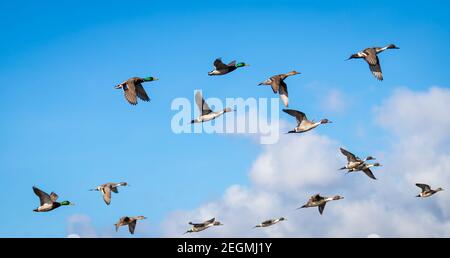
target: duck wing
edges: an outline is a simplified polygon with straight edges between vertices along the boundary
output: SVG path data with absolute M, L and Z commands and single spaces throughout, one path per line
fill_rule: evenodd
M 133 79 L 129 79 L 126 84 L 126 87 L 123 87 L 124 92 L 126 100 L 132 105 L 136 105 L 137 103 L 137 99 L 136 88 L 135 83 Z
M 137 97 L 138 97 L 142 100 L 147 102 L 151 100 L 150 99 L 147 94 L 141 83 L 137 84 L 135 86 Z
M 108 206 L 111 202 L 111 188 L 110 186 L 106 186 L 102 188 L 103 198 L 104 201 Z
M 274 76 L 269 79 L 270 80 L 270 84 L 272 88 L 272 89 L 275 94 L 279 92 L 280 86 L 282 81 L 280 76 L 278 75 L 276 76 Z
M 136 225 L 136 220 L 134 220 L 128 224 L 129 230 L 130 233 L 133 234 L 134 234 L 135 229 Z
M 342 148 L 340 148 L 341 153 L 347 157 L 348 162 L 354 162 L 358 161 L 358 158 L 352 153 Z
M 38 188 L 34 186 L 33 185 L 33 190 L 35 194 L 39 197 L 41 206 L 45 204 L 52 204 L 53 202 L 50 196 L 46 193 Z
M 59 197 L 56 193 L 52 192 L 51 191 L 50 197 L 53 202 L 55 202 L 58 198 Z
M 230 67 L 235 67 L 236 65 L 236 60 L 231 61 L 227 66 Z
M 214 62 L 214 65 L 217 70 L 226 69 L 228 68 L 228 66 L 222 62 L 221 58 L 217 58 Z
M 382 70 L 381 69 L 380 62 L 375 49 L 374 48 L 370 48 L 365 50 L 364 51 L 364 52 L 366 55 L 365 59 L 368 64 L 371 71 L 376 78 L 381 81 L 383 80 Z
M 283 81 L 281 79 L 279 91 L 280 97 L 283 103 L 287 108 L 288 106 L 288 93 L 287 84 Z
M 373 175 L 372 171 L 368 168 L 367 168 L 362 171 L 369 177 L 375 180 L 377 180 L 375 176 Z
M 197 92 L 195 96 L 195 100 L 201 114 L 201 115 L 205 115 L 209 114 L 213 112 L 205 101 L 202 97 L 201 93 L 199 92 Z
M 322 203 L 324 204 L 318 206 L 319 213 L 322 215 L 326 205 L 326 202 Z
M 296 118 L 298 124 L 300 124 L 303 122 L 301 121 L 307 120 L 306 114 L 300 111 L 289 109 L 283 109 L 284 112 Z
M 431 191 L 431 187 L 429 185 L 425 184 L 417 183 L 416 186 L 422 189 L 422 193 L 423 192 Z

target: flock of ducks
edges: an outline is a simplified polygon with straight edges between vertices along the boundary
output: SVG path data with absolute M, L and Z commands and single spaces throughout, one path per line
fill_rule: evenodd
M 159 80 L 154 77 L 133 77 L 115 86 L 116 89 L 122 89 L 126 100 L 132 105 L 137 105 L 139 99 L 146 102 L 151 101 L 142 85 L 143 83 Z M 347 159 L 347 164 L 339 170 L 347 170 L 347 174 L 354 172 L 363 172 L 371 179 L 376 180 L 371 168 L 382 166 L 380 163 L 369 163 L 367 162 L 376 159 L 370 155 L 363 159 L 340 147 L 341 152 Z M 370 70 L 377 79 L 383 81 L 383 75 L 378 54 L 388 49 L 399 49 L 396 45 L 391 44 L 384 47 L 374 47 L 366 49 L 350 56 L 348 60 L 353 59 L 364 59 L 369 65 Z M 263 85 L 270 86 L 275 94 L 279 94 L 281 101 L 286 108 L 289 104 L 288 89 L 284 79 L 301 73 L 294 70 L 288 73 L 273 76 L 258 85 Z M 291 116 L 296 118 L 297 126 L 286 134 L 299 133 L 304 133 L 314 129 L 321 125 L 331 123 L 328 119 L 323 119 L 317 122 L 308 120 L 306 114 L 300 111 L 292 109 L 283 109 L 283 111 Z M 58 196 L 54 191 L 50 195 L 33 185 L 33 190 L 40 200 L 40 206 L 33 211 L 38 212 L 48 212 L 53 210 L 62 206 L 75 205 L 69 201 L 57 202 Z M 190 123 L 202 123 L 213 120 L 218 117 L 234 110 L 229 108 L 217 111 L 213 111 L 205 101 L 200 92 L 196 92 L 195 97 L 195 101 L 201 114 Z M 246 63 L 233 61 L 228 64 L 223 63 L 221 59 L 217 58 L 214 62 L 215 69 L 208 73 L 209 76 L 218 76 L 228 74 L 240 68 L 250 66 Z M 344 197 L 338 195 L 327 197 L 316 194 L 309 198 L 306 204 L 297 209 L 317 207 L 321 216 L 323 214 L 325 207 L 328 202 L 344 199 Z M 103 199 L 107 206 L 111 204 L 111 192 L 118 193 L 118 187 L 127 186 L 128 182 L 122 182 L 118 183 L 106 183 L 98 186 L 90 191 L 98 191 L 102 193 Z M 119 220 L 115 225 L 116 232 L 122 226 L 128 226 L 130 234 L 134 234 L 136 226 L 138 220 L 146 219 L 146 216 L 134 216 L 136 217 L 123 216 Z M 188 222 L 191 227 L 185 234 L 200 232 L 212 227 L 224 225 L 222 223 L 213 218 L 206 221 L 199 223 Z M 433 190 L 429 185 L 418 183 L 417 182 L 416 186 L 422 190 L 417 197 L 426 198 L 431 196 L 444 189 L 440 188 Z M 288 219 L 281 217 L 274 219 L 269 219 L 253 227 L 255 228 L 266 228 Z

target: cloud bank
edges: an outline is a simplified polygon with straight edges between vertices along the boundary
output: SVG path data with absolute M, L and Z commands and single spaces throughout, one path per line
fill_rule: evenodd
M 428 199 L 415 198 L 419 190 L 414 184 L 418 182 L 427 183 L 434 187 L 446 187 L 450 181 L 450 117 L 448 113 L 448 103 L 450 103 L 450 89 L 433 87 L 426 91 L 417 92 L 406 89 L 397 90 L 379 106 L 374 109 L 374 119 L 379 127 L 387 133 L 389 140 L 385 149 L 379 151 L 384 167 L 373 170 L 379 180 L 373 182 L 363 174 L 345 175 L 336 169 L 346 162 L 338 151 L 339 147 L 346 145 L 315 132 L 291 137 L 283 135 L 278 144 L 265 146 L 261 154 L 255 161 L 248 173 L 252 183 L 247 187 L 238 185 L 230 186 L 220 199 L 210 202 L 190 211 L 178 211 L 171 213 L 161 225 L 164 237 L 180 237 L 190 225 L 186 223 L 190 220 L 200 221 L 215 217 L 226 225 L 186 237 L 377 237 L 450 237 L 450 197 L 445 191 Z M 327 204 L 324 215 L 320 216 L 316 208 L 298 210 L 294 210 L 305 203 L 309 197 L 316 193 L 327 195 L 343 195 L 345 199 Z M 270 228 L 260 229 L 251 228 L 265 219 L 285 216 L 288 220 Z

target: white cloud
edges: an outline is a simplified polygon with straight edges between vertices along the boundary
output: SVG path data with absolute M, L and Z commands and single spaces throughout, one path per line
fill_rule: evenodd
M 450 103 L 450 90 L 434 87 L 425 92 L 416 92 L 405 89 L 398 90 L 379 107 L 375 109 L 377 123 L 391 134 L 392 141 L 388 143 L 385 150 L 379 150 L 377 156 L 385 166 L 374 171 L 379 180 L 375 181 L 368 179 L 364 174 L 344 175 L 338 169 L 346 160 L 338 153 L 339 143 L 327 137 L 318 135 L 313 132 L 307 134 L 283 136 L 278 144 L 265 146 L 261 155 L 257 158 L 249 172 L 251 183 L 248 187 L 236 185 L 229 187 L 221 199 L 210 202 L 190 211 L 178 211 L 171 214 L 162 224 L 164 236 L 180 236 L 190 226 L 186 223 L 190 220 L 200 221 L 215 217 L 226 224 L 191 236 L 218 237 L 380 237 L 450 237 L 450 200 L 445 191 L 427 199 L 420 199 L 413 197 L 420 191 L 414 184 L 419 181 L 446 188 L 450 181 L 450 150 L 445 143 L 450 140 L 450 117 L 445 107 Z M 296 210 L 311 195 L 318 192 L 327 195 L 342 194 L 346 199 L 327 204 L 324 215 L 320 216 L 316 208 Z M 250 229 L 256 224 L 266 219 L 285 216 L 287 221 L 266 229 Z
M 89 216 L 81 214 L 77 214 L 70 216 L 68 219 L 68 227 L 67 229 L 68 233 L 68 237 L 70 236 L 75 237 L 92 238 L 97 237 L 97 234 L 92 224 L 91 218 Z

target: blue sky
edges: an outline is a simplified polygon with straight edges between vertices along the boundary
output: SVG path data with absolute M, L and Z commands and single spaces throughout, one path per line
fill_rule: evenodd
M 1 1 L 0 77 L 4 84 L 0 106 L 2 121 L 0 125 L 0 178 L 2 182 L 0 237 L 64 237 L 67 233 L 67 219 L 74 214 L 88 214 L 98 230 L 109 228 L 122 215 L 147 215 L 151 231 L 148 235 L 159 236 L 159 223 L 172 211 L 192 209 L 205 202 L 218 198 L 232 184 L 248 185 L 249 181 L 247 172 L 264 147 L 245 137 L 231 137 L 220 135 L 174 135 L 169 125 L 174 112 L 170 108 L 171 101 L 178 97 L 192 98 L 194 89 L 201 89 L 209 97 L 273 97 L 272 90 L 255 86 L 272 75 L 296 69 L 303 74 L 288 79 L 291 107 L 305 111 L 309 116 L 318 119 L 325 116 L 336 123 L 320 129 L 320 133 L 344 143 L 358 153 L 368 153 L 380 150 L 391 137 L 368 118 L 375 107 L 401 86 L 416 91 L 425 90 L 434 85 L 446 87 L 450 84 L 448 73 L 450 58 L 447 48 L 450 42 L 449 1 L 380 1 L 376 3 L 359 1 L 231 1 L 223 2 L 201 1 L 112 1 L 91 1 L 83 3 L 72 1 L 47 1 L 43 3 L 28 1 Z M 114 85 L 132 76 L 155 76 L 161 79 L 145 86 L 153 101 L 132 107 L 126 103 L 121 92 L 113 89 Z M 380 56 L 385 79 L 381 84 L 373 78 L 362 60 L 344 61 L 351 54 L 370 46 L 381 46 L 396 43 L 401 49 L 397 51 L 387 51 Z M 39 202 L 30 187 L 34 185 L 77 203 L 75 207 L 64 207 L 47 214 L 32 213 Z M 107 181 L 128 181 L 131 186 L 114 195 L 112 205 L 106 208 L 99 194 L 86 190 Z M 252 65 L 225 76 L 213 78 L 206 76 L 216 56 L 228 61 L 235 59 Z M 345 103 L 343 110 L 331 110 L 324 105 L 325 96 L 331 89 L 341 93 Z M 362 127 L 365 133 L 354 137 Z M 209 154 L 207 163 L 199 160 Z M 291 119 L 281 114 L 282 119 Z

